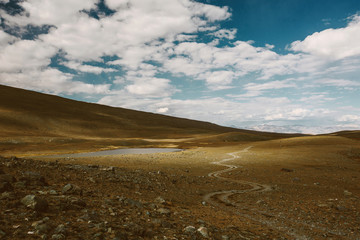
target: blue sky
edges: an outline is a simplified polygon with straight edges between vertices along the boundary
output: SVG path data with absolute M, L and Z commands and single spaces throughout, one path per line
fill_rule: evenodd
M 321 133 L 360 128 L 360 2 L 355 0 L 216 0 L 199 1 L 181 0 L 29 0 L 22 1 L 0 0 L 0 84 L 54 94 L 79 100 L 213 122 L 218 124 L 256 130 L 286 132 Z

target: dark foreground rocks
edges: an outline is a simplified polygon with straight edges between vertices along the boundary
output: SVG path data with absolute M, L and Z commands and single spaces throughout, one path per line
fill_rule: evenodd
M 161 196 L 166 190 L 164 182 L 175 182 L 179 180 L 172 180 L 165 174 L 137 170 L 133 171 L 117 168 L 106 168 L 94 165 L 70 165 L 53 162 L 45 162 L 13 158 L 0 158 L 0 239 L 81 239 L 92 240 L 110 239 L 115 240 L 138 239 L 239 239 L 245 234 L 232 227 L 222 229 L 214 226 L 194 216 L 190 210 L 171 201 Z

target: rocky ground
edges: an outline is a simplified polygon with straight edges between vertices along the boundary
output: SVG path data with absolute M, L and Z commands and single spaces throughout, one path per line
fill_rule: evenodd
M 359 141 L 337 140 L 330 144 L 330 140 L 320 138 L 307 143 L 308 139 L 268 142 L 218 148 L 202 148 L 176 153 L 116 156 L 88 159 L 37 159 L 9 157 L 0 157 L 0 239 L 141 239 L 213 239 L 217 240 L 256 239 L 360 239 L 360 174 L 360 150 Z M 227 164 L 231 170 L 218 172 L 226 169 Z M 212 164 L 221 161 L 224 165 Z
M 253 232 L 240 229 L 232 224 L 222 229 L 200 218 L 201 214 L 197 213 L 193 214 L 192 208 L 206 208 L 210 206 L 202 206 L 200 199 L 196 205 L 179 204 L 172 201 L 171 196 L 176 194 L 176 182 L 180 181 L 192 183 L 197 180 L 197 185 L 203 181 L 201 177 L 184 177 L 172 175 L 159 171 L 149 172 L 142 170 L 130 170 L 113 167 L 94 165 L 84 165 L 64 164 L 56 162 L 44 162 L 12 157 L 13 158 L 0 158 L 0 221 L 0 239 L 124 239 L 246 239 L 257 235 Z

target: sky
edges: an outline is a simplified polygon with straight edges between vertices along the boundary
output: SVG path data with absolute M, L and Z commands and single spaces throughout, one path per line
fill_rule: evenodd
M 52 94 L 78 100 L 211 122 L 225 126 L 264 131 L 309 133 L 314 134 L 356 129 L 360 129 L 360 0 L 204 0 L 200 1 L 178 0 L 0 0 L 0 84 Z

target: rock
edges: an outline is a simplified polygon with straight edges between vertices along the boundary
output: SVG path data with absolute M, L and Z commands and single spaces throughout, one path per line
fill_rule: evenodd
M 158 213 L 163 214 L 170 214 L 171 213 L 170 209 L 164 208 L 159 208 L 157 211 Z
M 70 210 L 80 210 L 85 208 L 87 203 L 82 200 L 75 197 L 66 197 L 62 199 L 61 198 L 59 206 L 61 210 L 65 211 Z
M 283 168 L 280 170 L 283 172 L 293 172 L 294 170 L 293 169 Z
M 296 177 L 291 180 L 294 182 L 300 182 L 300 178 Z
M 344 206 L 340 205 L 338 205 L 334 208 L 337 210 L 341 212 L 342 212 L 349 210 Z
M 115 167 L 111 166 L 110 167 L 106 167 L 100 168 L 100 170 L 105 171 L 114 172 L 115 171 Z
M 204 238 L 208 238 L 209 237 L 208 230 L 206 227 L 201 227 L 197 229 L 197 232 L 201 234 Z
M 47 210 L 48 208 L 48 202 L 45 200 L 34 195 L 28 195 L 21 199 L 21 203 L 23 204 L 27 207 L 35 210 L 36 211 L 43 212 Z
M 12 192 L 3 192 L 0 196 L 0 200 L 14 200 L 15 198 L 15 194 Z
M 89 181 L 93 183 L 95 183 L 97 182 L 93 179 L 95 178 L 89 177 L 88 180 Z
M 40 224 L 35 227 L 37 233 L 40 234 L 48 233 L 49 232 L 51 228 L 47 223 L 42 223 L 44 224 Z
M 48 239 L 48 235 L 46 234 L 44 234 L 40 236 L 41 239 L 46 240 Z
M 62 234 L 53 234 L 51 238 L 51 239 L 56 240 L 60 240 L 65 239 L 65 236 Z
M 4 238 L 6 235 L 6 233 L 4 231 L 0 230 L 0 239 Z
M 139 208 L 143 208 L 144 207 L 142 203 L 138 201 L 131 199 L 128 199 L 124 200 L 124 203 L 128 205 L 131 205 L 132 207 L 136 207 L 135 206 Z
M 51 195 L 57 195 L 58 193 L 54 190 L 50 190 L 49 193 Z
M 28 172 L 24 172 L 22 177 L 20 177 L 20 181 L 24 181 L 26 185 L 34 185 L 43 186 L 47 186 L 47 184 L 44 177 L 40 174 L 35 172 L 27 171 Z
M 159 204 L 163 204 L 167 202 L 160 196 L 156 198 L 154 202 Z
M 77 194 L 82 195 L 82 191 L 81 188 L 76 185 L 68 184 L 67 184 L 63 187 L 62 192 L 62 194 Z
M 352 193 L 347 190 L 344 190 L 344 195 L 347 196 L 352 196 Z
M 92 211 L 88 213 L 87 213 L 79 218 L 83 220 L 86 221 L 99 222 L 100 220 L 100 216 L 96 211 Z
M 73 198 L 73 200 L 72 198 L 70 202 L 73 206 L 74 205 L 80 208 L 85 208 L 86 206 L 86 202 L 82 200 L 77 198 Z
M 318 204 L 318 207 L 324 208 L 325 207 L 329 207 L 329 205 L 327 204 Z
M 54 233 L 59 234 L 65 234 L 66 233 L 66 229 L 65 225 L 61 224 L 59 225 L 55 228 Z
M 194 234 L 196 232 L 196 228 L 193 226 L 188 226 L 183 229 L 184 233 L 189 234 Z
M 95 240 L 99 240 L 104 239 L 104 234 L 101 232 L 94 234 L 93 239 Z

